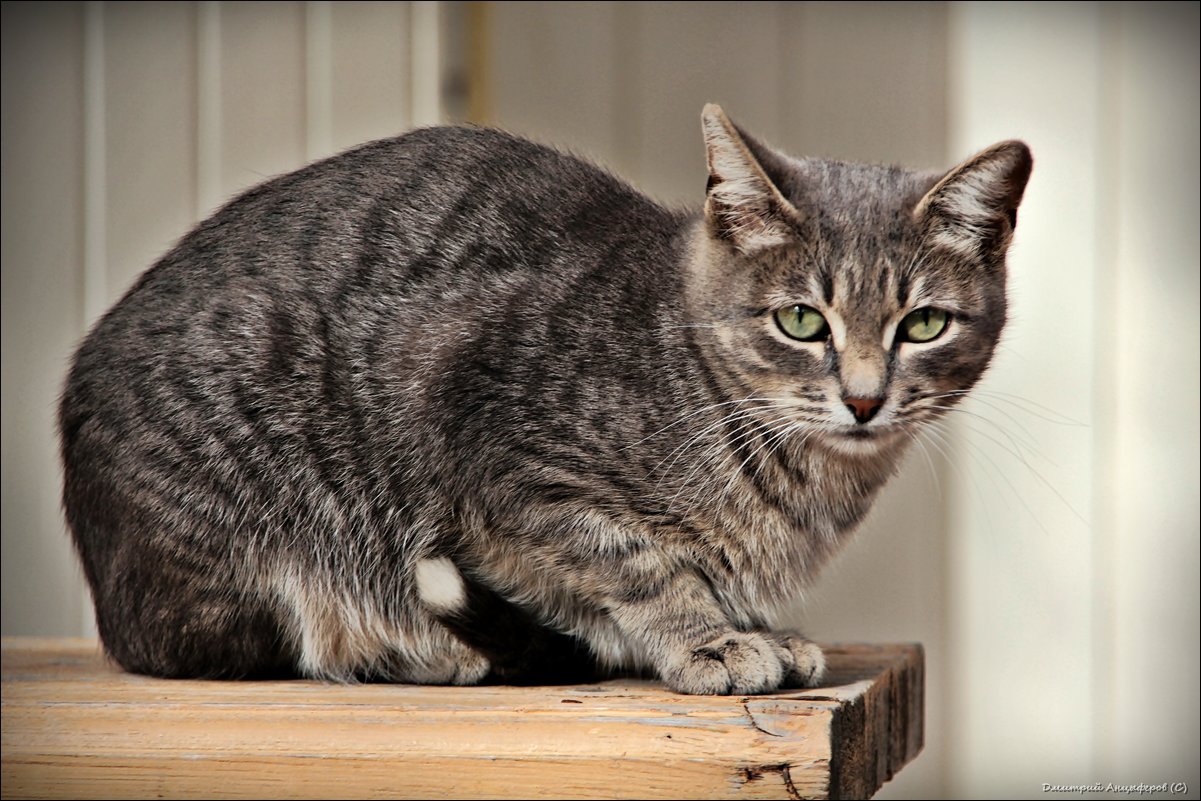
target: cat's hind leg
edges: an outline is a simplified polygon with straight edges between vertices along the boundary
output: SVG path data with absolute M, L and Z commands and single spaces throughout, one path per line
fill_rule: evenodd
M 401 683 L 471 685 L 477 684 L 489 674 L 491 666 L 487 658 L 455 637 L 419 608 L 383 611 L 369 598 L 349 594 L 311 579 L 284 581 L 280 596 L 291 622 L 290 631 L 299 653 L 300 670 L 305 676 L 338 681 L 388 681 Z
M 129 672 L 171 678 L 238 679 L 279 679 L 299 676 L 296 654 L 272 606 L 253 594 L 244 593 L 230 583 L 211 580 L 212 572 L 165 557 L 153 543 L 137 549 L 115 544 L 102 569 L 90 564 L 98 630 L 108 655 Z

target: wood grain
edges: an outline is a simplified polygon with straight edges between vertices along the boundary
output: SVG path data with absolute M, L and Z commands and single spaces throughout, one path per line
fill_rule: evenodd
M 585 685 L 538 687 L 425 687 L 402 685 L 333 685 L 307 681 L 237 682 L 159 680 L 125 673 L 108 663 L 93 640 L 3 639 L 2 789 L 4 798 L 202 797 L 207 798 L 674 798 L 837 798 L 870 796 L 922 747 L 923 655 L 919 645 L 827 646 L 831 675 L 826 688 L 752 696 L 693 697 L 674 694 L 655 682 L 624 680 Z

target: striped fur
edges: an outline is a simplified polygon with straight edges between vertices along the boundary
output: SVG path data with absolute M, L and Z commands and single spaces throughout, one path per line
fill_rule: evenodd
M 131 671 L 168 676 L 239 677 L 277 675 L 446 683 L 550 678 L 558 671 L 650 670 L 683 693 L 748 693 L 821 681 L 821 652 L 797 634 L 776 631 L 779 616 L 853 531 L 918 428 L 942 414 L 985 370 L 1005 320 L 1005 253 L 1031 161 L 1020 142 L 998 145 L 944 175 L 785 157 L 744 134 L 714 106 L 703 115 L 711 182 L 704 211 L 668 211 L 603 171 L 556 151 L 486 128 L 432 128 L 361 147 L 251 189 L 202 223 L 156 264 L 92 330 L 75 357 L 59 408 L 66 515 L 95 599 L 99 632 L 111 657 Z M 774 321 L 773 311 L 798 302 L 823 312 L 831 333 L 820 343 L 791 340 Z M 896 342 L 899 320 L 922 305 L 952 312 L 947 333 L 931 343 Z M 844 400 L 870 393 L 884 402 L 870 423 L 858 423 Z

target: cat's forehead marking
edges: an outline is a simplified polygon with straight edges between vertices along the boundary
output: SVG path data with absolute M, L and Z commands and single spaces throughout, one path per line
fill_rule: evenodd
M 915 309 L 925 305 L 928 298 L 926 276 L 918 275 L 909 282 L 907 273 L 902 273 L 906 278 L 904 285 L 898 283 L 896 308 L 884 324 L 881 343 L 884 349 L 888 350 L 892 348 L 896 338 L 897 328 L 906 314 Z
M 816 273 L 812 272 L 806 275 L 806 281 L 808 294 L 815 299 L 821 299 L 827 307 L 833 305 L 834 293 L 832 278 L 828 273 L 821 271 Z
M 912 282 L 911 290 L 906 293 L 905 301 L 900 304 L 903 307 L 917 307 L 923 305 L 928 297 L 927 292 L 927 281 L 925 275 L 918 275 Z
M 897 287 L 901 282 L 900 271 L 896 268 L 895 261 L 886 253 L 870 245 L 859 252 L 852 251 L 842 254 L 830 279 L 833 290 L 828 305 L 840 309 L 852 320 L 868 324 L 875 324 L 891 315 L 895 305 L 905 302 L 897 298 L 903 293 Z
M 894 282 L 896 303 L 898 307 L 904 307 L 912 296 L 913 286 L 913 279 L 912 268 L 914 264 L 914 259 L 910 259 L 906 267 L 895 271 L 896 281 Z
M 906 304 L 911 294 L 917 242 L 908 211 L 913 191 L 896 171 L 875 168 L 868 171 L 873 177 L 883 175 L 893 182 L 886 190 L 873 195 L 864 188 L 847 193 L 836 188 L 827 193 L 822 181 L 814 189 L 809 205 L 813 210 L 806 239 L 805 286 L 811 294 L 822 299 L 827 307 L 837 307 L 847 315 L 849 325 L 857 321 L 874 326 L 885 324 L 897 308 Z M 836 164 L 829 169 L 845 172 L 853 178 L 862 179 L 864 175 L 848 166 Z M 828 206 L 816 206 L 815 199 L 824 194 L 833 199 Z
M 874 230 L 884 232 L 893 227 L 890 223 L 908 219 L 908 214 L 897 215 L 898 211 L 909 212 L 921 197 L 923 180 L 917 174 L 898 168 L 809 159 L 793 163 L 796 173 L 790 185 L 790 199 L 809 214 L 822 217 L 831 222 L 860 230 Z

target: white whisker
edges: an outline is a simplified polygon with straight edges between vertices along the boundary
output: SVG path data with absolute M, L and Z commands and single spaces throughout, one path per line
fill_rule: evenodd
M 707 405 L 684 414 L 671 423 L 637 441 L 621 447 L 619 451 L 624 451 L 637 446 L 698 415 L 704 414 L 718 408 L 731 405 L 739 405 L 760 400 L 759 396 L 751 395 L 739 400 L 727 401 Z

